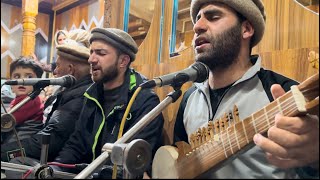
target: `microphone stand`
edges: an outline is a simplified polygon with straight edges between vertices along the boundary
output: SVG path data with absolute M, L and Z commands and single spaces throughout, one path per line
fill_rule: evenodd
M 6 162 L 1 161 L 1 170 L 7 170 L 12 171 L 25 173 L 27 171 L 31 169 L 36 169 L 36 168 L 31 166 L 19 164 L 12 163 Z M 70 179 L 75 177 L 75 174 L 65 172 L 61 171 L 54 171 L 54 177 L 60 179 Z
M 35 173 L 35 177 L 38 179 L 53 179 L 53 170 L 47 163 L 48 155 L 50 140 L 50 134 L 44 133 L 42 135 L 42 145 L 40 157 L 40 165 L 39 163 L 36 167 Z
M 180 88 L 180 87 L 175 86 L 174 89 L 175 91 L 168 94 L 166 98 L 161 102 L 151 111 L 147 114 L 130 129 L 119 139 L 114 143 L 113 144 L 107 143 L 103 146 L 102 151 L 105 151 L 96 159 L 77 175 L 74 179 L 85 179 L 91 175 L 95 169 L 99 168 L 100 167 L 106 162 L 108 157 L 109 157 L 109 153 L 111 153 L 113 148 L 115 144 L 119 144 L 127 142 L 136 134 L 138 133 L 145 127 L 157 116 L 171 103 L 173 103 L 181 96 L 182 92 Z
M 8 113 L 5 113 L 1 115 L 1 131 L 5 132 L 9 132 L 10 131 L 15 127 L 16 121 L 16 120 L 12 114 L 13 113 L 23 106 L 25 104 L 31 100 L 36 98 L 44 88 L 45 87 L 41 84 L 35 84 L 33 87 L 33 92 L 29 93 L 29 95 L 20 102 L 13 107 Z

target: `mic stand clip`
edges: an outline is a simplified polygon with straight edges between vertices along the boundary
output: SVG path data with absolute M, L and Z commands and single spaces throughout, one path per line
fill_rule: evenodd
M 129 142 L 131 143 L 125 144 L 114 144 L 112 150 L 111 157 L 111 161 L 115 164 L 121 166 L 123 166 L 123 179 L 132 179 L 137 177 L 142 174 L 146 171 L 148 166 L 151 161 L 152 157 L 152 149 L 149 143 L 142 139 L 136 139 Z

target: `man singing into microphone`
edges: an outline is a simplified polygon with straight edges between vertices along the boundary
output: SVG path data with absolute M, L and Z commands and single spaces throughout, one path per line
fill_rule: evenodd
M 102 148 L 105 143 L 113 143 L 131 128 L 143 117 L 159 104 L 159 97 L 150 89 L 142 89 L 135 99 L 128 115 L 124 122 L 121 122 L 129 102 L 138 86 L 142 83 L 147 81 L 145 77 L 129 67 L 135 59 L 138 48 L 132 37 L 127 33 L 120 29 L 108 28 L 96 28 L 91 31 L 90 46 L 90 55 L 89 62 L 91 66 L 92 79 L 95 83 L 85 92 L 85 103 L 74 133 L 59 154 L 55 161 L 67 164 L 90 163 L 94 160 L 101 154 Z M 161 113 L 148 125 L 140 132 L 133 137 L 136 139 L 144 139 L 150 144 L 154 153 L 161 144 L 161 137 L 163 126 L 163 117 Z M 104 178 L 111 178 L 113 164 L 107 162 L 106 172 Z M 115 176 L 118 172 L 118 177 L 122 178 L 122 171 L 118 166 Z M 124 123 L 123 127 L 119 125 Z M 80 171 L 74 171 L 75 174 Z
M 55 70 L 58 78 L 67 75 L 71 75 L 75 77 L 76 81 L 71 87 L 65 88 L 57 93 L 56 95 L 50 97 L 46 102 L 46 110 L 48 110 L 48 117 L 42 130 L 30 138 L 22 140 L 21 143 L 27 157 L 33 158 L 39 160 L 42 146 L 41 142 L 42 134 L 46 133 L 50 135 L 50 139 L 48 155 L 48 161 L 52 161 L 58 154 L 74 130 L 75 124 L 78 119 L 81 110 L 84 97 L 83 95 L 85 91 L 89 86 L 92 83 L 90 71 L 90 66 L 88 62 L 89 54 L 88 40 L 89 40 L 90 33 L 84 30 L 80 31 L 74 31 L 76 34 L 74 39 L 68 39 L 65 44 L 57 46 L 57 50 L 58 58 L 56 62 L 57 66 Z M 10 154 L 17 151 L 20 151 L 17 142 L 14 142 L 1 145 L 1 161 L 9 161 Z M 27 163 L 33 166 L 35 164 L 34 161 L 28 159 Z M 15 160 L 19 162 L 22 159 L 16 158 Z M 7 177 L 11 177 L 7 173 L 6 171 Z
M 190 10 L 194 33 L 194 39 L 195 59 L 209 66 L 210 71 L 208 80 L 204 83 L 196 84 L 185 93 L 180 105 L 175 124 L 174 132 L 175 136 L 174 141 L 199 142 L 192 136 L 199 128 L 207 127 L 211 121 L 215 125 L 214 130 L 218 138 L 213 139 L 220 144 L 222 151 L 213 151 L 219 148 L 211 147 L 212 143 L 208 143 L 202 147 L 211 149 L 205 152 L 211 155 L 204 164 L 217 157 L 230 158 L 222 164 L 210 169 L 199 167 L 197 177 L 215 179 L 264 179 L 319 178 L 319 117 L 308 114 L 302 116 L 288 117 L 284 108 L 290 107 L 290 103 L 282 105 L 283 109 L 271 112 L 265 108 L 265 114 L 254 118 L 252 114 L 261 109 L 275 100 L 288 91 L 292 85 L 297 85 L 295 81 L 269 70 L 261 68 L 261 57 L 257 55 L 251 55 L 252 48 L 258 44 L 264 35 L 266 16 L 263 1 L 259 0 L 192 0 Z M 235 133 L 233 123 L 239 119 L 240 123 L 236 133 L 244 134 L 245 139 L 230 138 L 230 132 Z M 267 133 L 260 134 L 259 129 L 269 122 Z M 248 148 L 241 148 L 239 143 L 255 142 Z M 252 115 L 253 120 L 248 127 L 243 120 Z M 230 155 L 239 149 L 243 150 L 240 154 Z M 226 133 L 219 133 L 227 127 Z M 233 110 L 236 104 L 238 110 Z M 262 116 L 269 116 L 269 119 Z

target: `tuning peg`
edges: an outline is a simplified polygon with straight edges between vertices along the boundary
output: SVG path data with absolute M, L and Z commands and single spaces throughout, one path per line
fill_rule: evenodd
M 221 131 L 219 130 L 220 128 L 219 120 L 215 120 L 214 123 L 214 128 L 215 134 L 219 133 Z
M 192 150 L 195 146 L 195 134 L 193 133 L 191 134 L 189 140 L 190 138 L 190 143 Z
M 233 113 L 234 119 L 235 123 L 241 122 L 240 121 L 238 107 L 235 105 L 234 104 Z
M 207 128 L 206 127 L 202 127 L 201 134 L 201 144 L 205 143 L 206 141 L 206 136 Z

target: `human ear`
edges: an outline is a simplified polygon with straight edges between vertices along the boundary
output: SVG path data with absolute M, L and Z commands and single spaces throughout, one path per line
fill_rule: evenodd
M 242 25 L 243 38 L 246 39 L 250 38 L 252 37 L 254 33 L 254 29 L 251 23 L 247 20 L 243 22 Z
M 123 53 L 120 57 L 120 66 L 121 68 L 125 67 L 125 69 L 130 62 L 130 57 L 128 55 L 124 54 Z
M 73 75 L 74 75 L 76 66 L 72 65 L 74 64 L 69 64 L 68 67 L 68 74 Z

